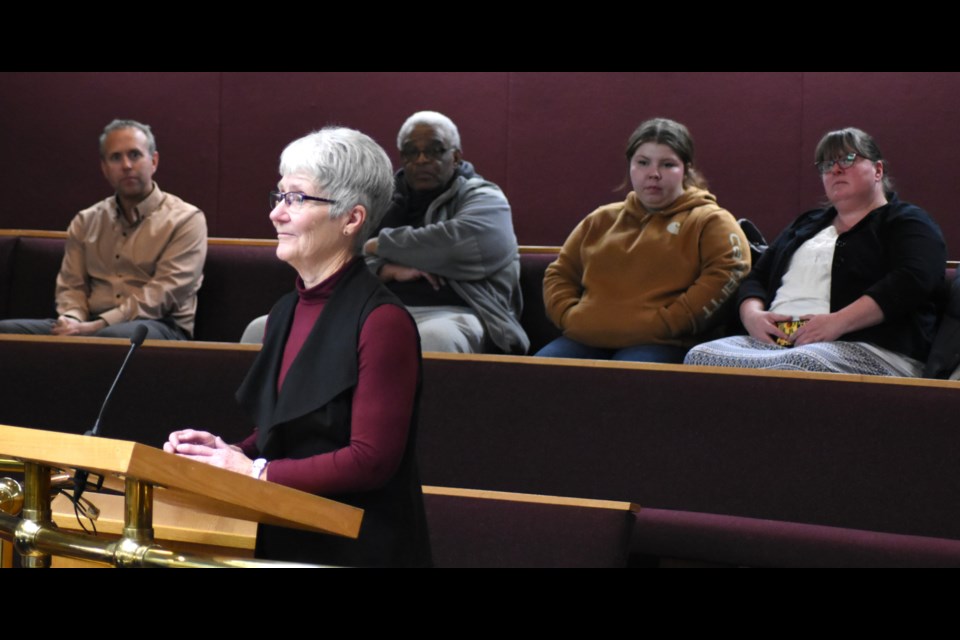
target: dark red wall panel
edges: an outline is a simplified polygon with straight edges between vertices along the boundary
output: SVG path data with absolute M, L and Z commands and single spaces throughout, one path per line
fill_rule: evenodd
M 0 227 L 65 229 L 76 212 L 111 194 L 100 168 L 98 138 L 104 126 L 114 118 L 131 118 L 150 124 L 157 139 L 160 160 L 156 180 L 163 188 L 197 205 L 210 214 L 218 210 L 217 178 L 219 171 L 220 74 L 207 73 L 1 73 L 0 78 L 0 167 L 0 188 L 5 195 L 0 214 Z
M 960 258 L 960 220 L 953 210 L 958 199 L 957 151 L 960 146 L 960 128 L 956 125 L 960 110 L 960 73 L 809 73 L 804 78 L 804 129 L 803 153 L 808 165 L 804 167 L 804 192 L 809 200 L 822 198 L 822 185 L 812 166 L 814 148 L 824 132 L 848 126 L 860 127 L 874 136 L 889 164 L 895 187 L 901 198 L 925 208 L 940 224 L 947 238 L 949 258 Z
M 696 142 L 697 161 L 721 203 L 737 216 L 767 221 L 779 214 L 784 221 L 796 213 L 797 189 L 795 151 L 800 135 L 800 76 L 796 74 L 730 74 L 634 73 L 608 74 L 558 74 L 518 74 L 511 77 L 510 150 L 510 186 L 520 238 L 523 243 L 559 244 L 584 216 L 600 205 L 622 199 L 625 191 L 613 191 L 626 177 L 625 145 L 630 134 L 642 121 L 655 116 L 668 117 L 687 124 Z
M 103 125 L 115 116 L 138 118 L 154 126 L 161 154 L 158 183 L 206 210 L 212 236 L 271 237 L 264 195 L 276 182 L 279 153 L 289 141 L 321 126 L 335 123 L 362 129 L 381 143 L 396 162 L 395 133 L 406 116 L 419 109 L 435 109 L 451 115 L 461 129 L 465 157 L 485 176 L 501 185 L 513 204 L 518 238 L 524 244 L 560 244 L 580 219 L 601 204 L 620 199 L 624 193 L 613 191 L 625 176 L 624 144 L 630 132 L 645 118 L 661 115 L 687 123 L 696 139 L 699 164 L 720 202 L 738 217 L 751 217 L 771 237 L 796 215 L 820 202 L 823 193 L 811 159 L 816 142 L 827 129 L 856 125 L 874 134 L 888 158 L 901 196 L 930 210 L 943 226 L 953 258 L 960 256 L 960 221 L 954 221 L 953 150 L 960 145 L 960 129 L 952 126 L 960 99 L 960 74 L 854 73 L 420 73 L 6 73 L 0 74 L 0 161 L 0 184 L 6 199 L 0 211 L 0 227 L 64 229 L 75 211 L 107 195 L 95 144 Z
M 397 164 L 396 133 L 406 117 L 415 111 L 429 109 L 441 111 L 453 119 L 460 128 L 465 157 L 475 163 L 482 174 L 496 181 L 505 179 L 507 74 L 339 73 L 272 73 L 268 74 L 225 74 L 223 78 L 222 171 L 220 175 L 223 215 L 218 222 L 217 235 L 255 237 L 272 236 L 272 230 L 267 215 L 266 193 L 275 185 L 280 154 L 287 143 L 325 125 L 336 124 L 359 129 L 377 140 Z

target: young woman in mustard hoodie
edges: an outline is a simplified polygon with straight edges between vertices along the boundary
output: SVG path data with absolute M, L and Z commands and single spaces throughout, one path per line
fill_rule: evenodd
M 563 332 L 563 336 L 544 347 L 537 356 L 677 363 L 717 319 L 718 311 L 750 269 L 749 245 L 734 217 L 718 205 L 715 196 L 706 190 L 706 183 L 694 167 L 694 145 L 686 126 L 668 119 L 657 118 L 642 123 L 629 138 L 626 152 L 631 190 L 624 201 L 600 207 L 580 223 L 565 242 L 557 260 L 548 267 L 544 280 L 544 298 L 548 316 Z

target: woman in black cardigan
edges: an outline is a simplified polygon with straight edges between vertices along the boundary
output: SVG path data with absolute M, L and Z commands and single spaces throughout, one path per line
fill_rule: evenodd
M 831 207 L 805 212 L 776 239 L 743 282 L 738 295 L 740 318 L 750 337 L 727 338 L 701 345 L 688 353 L 685 364 L 902 376 L 920 376 L 936 328 L 936 295 L 943 283 L 946 248 L 939 228 L 924 210 L 899 200 L 892 191 L 886 165 L 875 141 L 860 129 L 848 128 L 826 134 L 817 146 L 815 160 Z
M 277 256 L 297 269 L 296 290 L 281 299 L 271 311 L 262 349 L 236 396 L 256 428 L 241 444 L 229 445 L 208 432 L 181 430 L 171 434 L 164 450 L 365 509 L 358 540 L 262 525 L 258 528 L 257 557 L 280 560 L 353 566 L 422 566 L 430 564 L 430 551 L 415 455 L 417 412 L 420 383 L 420 348 L 416 325 L 399 300 L 371 273 L 358 252 L 392 200 L 393 172 L 387 155 L 370 137 L 351 129 L 327 128 L 290 143 L 281 156 L 279 188 L 270 194 L 270 217 L 278 236 Z

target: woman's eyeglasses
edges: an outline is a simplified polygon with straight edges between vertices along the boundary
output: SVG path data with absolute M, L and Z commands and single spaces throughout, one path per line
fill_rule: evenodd
M 823 175 L 832 170 L 834 165 L 837 164 L 843 169 L 847 169 L 851 167 L 856 160 L 859 155 L 858 153 L 852 152 L 834 159 L 820 161 L 815 164 L 820 174 Z
M 272 210 L 278 206 L 282 200 L 288 207 L 297 208 L 305 201 L 315 201 L 332 204 L 337 204 L 337 200 L 319 197 L 309 196 L 299 192 L 285 192 L 271 191 L 269 197 L 270 209 Z

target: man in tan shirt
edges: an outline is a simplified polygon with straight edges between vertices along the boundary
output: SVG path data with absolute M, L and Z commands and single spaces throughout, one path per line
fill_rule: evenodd
M 20 333 L 114 337 L 131 337 L 139 324 L 147 325 L 149 339 L 186 339 L 192 337 L 197 303 L 207 245 L 206 219 L 200 210 L 177 197 L 163 192 L 153 180 L 159 157 L 150 127 L 132 120 L 115 120 L 108 124 L 100 138 L 101 165 L 104 176 L 115 191 L 114 195 L 77 214 L 69 226 L 64 257 L 56 284 L 56 319 L 0 321 L 0 333 Z

